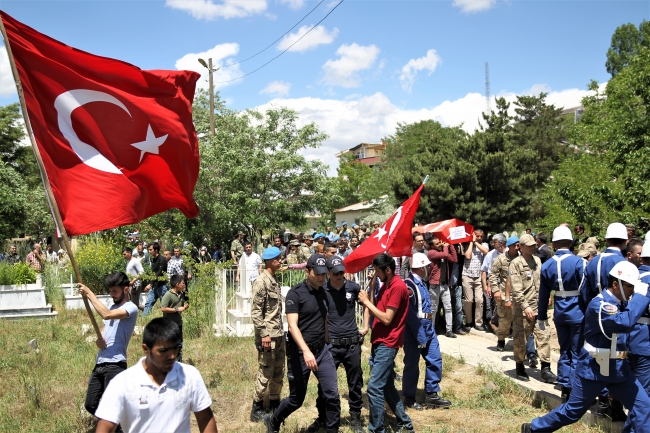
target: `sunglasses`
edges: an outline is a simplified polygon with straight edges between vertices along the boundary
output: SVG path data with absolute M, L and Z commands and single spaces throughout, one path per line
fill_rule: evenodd
M 337 276 L 342 276 L 344 273 L 342 270 L 341 272 L 333 273 L 333 275 L 339 277 Z

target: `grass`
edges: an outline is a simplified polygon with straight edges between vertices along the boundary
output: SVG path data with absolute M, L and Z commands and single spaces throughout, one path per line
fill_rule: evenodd
M 39 321 L 0 321 L 0 390 L 0 432 L 94 432 L 94 420 L 82 409 L 87 382 L 98 349 L 81 334 L 82 324 L 90 322 L 83 311 L 61 310 L 57 320 Z M 444 432 L 516 432 L 521 424 L 546 413 L 546 409 L 533 407 L 532 396 L 522 390 L 511 380 L 484 367 L 475 368 L 465 363 L 463 359 L 443 355 L 442 395 L 454 402 L 450 410 L 409 411 L 417 432 L 439 433 Z M 252 338 L 215 337 L 202 332 L 198 338 L 186 338 L 183 357 L 199 369 L 214 400 L 213 409 L 221 432 L 264 432 L 264 426 L 248 422 L 252 397 L 252 389 L 257 367 Z M 282 432 L 303 433 L 315 417 L 316 379 L 311 379 L 304 405 L 288 419 Z M 347 390 L 343 368 L 339 370 L 342 416 L 342 432 L 349 432 L 345 425 L 348 418 Z M 141 355 L 141 336 L 133 336 L 128 349 L 128 364 L 133 365 Z M 367 342 L 362 352 L 365 383 L 370 375 L 367 363 L 369 347 Z M 580 424 L 560 430 L 564 432 L 598 432 Z M 33 337 L 38 341 L 39 352 L 30 349 L 27 344 Z M 418 400 L 424 399 L 421 374 Z M 158 313 L 137 321 L 140 327 Z M 397 359 L 399 371 L 403 368 L 401 351 Z M 366 404 L 361 417 L 366 423 L 368 413 Z M 288 386 L 285 381 L 282 396 L 288 395 Z M 394 427 L 393 416 L 386 416 Z M 193 432 L 197 431 L 193 420 Z

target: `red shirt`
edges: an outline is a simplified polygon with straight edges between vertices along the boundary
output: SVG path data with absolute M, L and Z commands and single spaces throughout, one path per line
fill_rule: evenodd
M 382 287 L 377 298 L 376 308 L 385 313 L 389 307 L 396 310 L 395 314 L 391 322 L 388 326 L 383 325 L 379 320 L 375 318 L 372 329 L 371 340 L 371 344 L 376 344 L 381 343 L 390 348 L 398 348 L 403 346 L 405 326 L 409 302 L 408 290 L 406 285 L 397 274 L 391 280 L 387 286 Z

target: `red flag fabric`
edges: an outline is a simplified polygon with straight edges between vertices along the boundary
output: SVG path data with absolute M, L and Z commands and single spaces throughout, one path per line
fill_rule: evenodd
M 424 184 L 422 184 L 409 199 L 402 204 L 388 220 L 348 256 L 344 259 L 344 263 L 347 273 L 353 273 L 358 272 L 369 266 L 377 255 L 386 252 L 392 256 L 397 257 L 406 255 L 411 256 L 412 245 L 411 226 L 420 201 L 420 197 Z
M 458 219 L 451 219 L 412 228 L 412 232 L 417 232 L 424 233 L 431 232 L 439 239 L 450 244 L 457 244 L 471 241 L 474 230 L 473 226 Z
M 0 11 L 23 90 L 29 119 L 66 230 L 69 235 L 79 235 L 132 223 L 171 208 L 179 208 L 187 217 L 195 217 L 199 210 L 192 196 L 199 170 L 198 142 L 192 121 L 192 105 L 198 73 L 189 71 L 146 71 L 124 62 L 87 53 L 68 46 L 36 31 Z

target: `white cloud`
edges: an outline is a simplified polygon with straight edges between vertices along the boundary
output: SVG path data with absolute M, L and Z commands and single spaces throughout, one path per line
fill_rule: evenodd
M 232 83 L 222 83 L 220 82 L 228 81 L 243 75 L 238 65 L 230 67 L 226 66 L 236 62 L 231 58 L 239 52 L 239 45 L 236 43 L 225 43 L 216 45 L 215 47 L 204 52 L 187 54 L 176 61 L 175 67 L 180 70 L 192 70 L 200 73 L 201 77 L 197 83 L 197 87 L 207 89 L 209 85 L 209 77 L 208 70 L 199 63 L 197 59 L 202 58 L 207 62 L 210 57 L 213 61 L 213 69 L 221 68 L 213 73 L 213 80 L 215 89 L 223 88 Z
M 489 9 L 493 7 L 496 3 L 496 0 L 454 0 L 452 4 L 453 6 L 461 8 L 462 12 L 469 13 L 473 13 Z
M 195 18 L 200 19 L 211 20 L 215 18 L 223 18 L 227 19 L 244 17 L 265 12 L 267 8 L 267 0 L 224 0 L 220 3 L 216 3 L 212 0 L 166 0 L 166 6 L 187 12 Z
M 401 83 L 404 90 L 410 93 L 418 71 L 427 70 L 429 71 L 428 76 L 432 73 L 441 62 L 441 58 L 437 55 L 436 50 L 431 49 L 427 51 L 426 56 L 416 59 L 411 59 L 407 64 L 402 67 L 400 78 Z
M 325 75 L 322 81 L 326 84 L 344 87 L 356 87 L 360 85 L 360 78 L 356 72 L 371 68 L 375 61 L 380 51 L 375 45 L 363 46 L 354 43 L 350 45 L 342 44 L 335 54 L 339 55 L 339 59 L 335 60 L 328 60 L 323 66 Z
M 336 27 L 329 33 L 324 26 L 320 25 L 315 28 L 294 46 L 289 49 L 289 51 L 296 51 L 303 52 L 322 44 L 330 44 L 338 36 L 339 31 Z M 288 48 L 306 34 L 313 26 L 303 26 L 295 33 L 291 33 L 285 36 L 280 42 L 277 47 L 277 49 L 282 51 Z
M 260 91 L 260 94 L 267 94 L 278 97 L 280 96 L 284 96 L 288 95 L 291 87 L 291 83 L 280 81 L 273 81 L 267 85 L 264 89 Z
M 479 93 L 468 93 L 464 97 L 451 101 L 445 101 L 435 107 L 416 109 L 403 109 L 392 103 L 386 95 L 379 93 L 342 100 L 313 98 L 276 99 L 256 108 L 263 110 L 273 107 L 285 106 L 299 112 L 299 127 L 314 121 L 329 137 L 321 148 L 305 150 L 304 154 L 311 159 L 319 159 L 330 166 L 329 174 L 334 176 L 338 161 L 335 155 L 340 151 L 354 146 L 362 142 L 379 142 L 381 138 L 394 134 L 398 123 L 410 123 L 430 119 L 436 120 L 445 126 L 457 126 L 463 123 L 463 129 L 471 133 L 478 127 L 485 104 L 484 96 Z M 587 95 L 588 91 L 576 89 L 550 92 L 546 101 L 567 108 L 579 105 L 581 98 Z M 502 94 L 511 104 L 517 98 L 515 93 Z
M 280 3 L 287 4 L 292 9 L 299 9 L 303 7 L 305 3 L 305 0 L 280 0 Z
M 16 85 L 15 85 L 7 52 L 6 47 L 0 45 L 0 97 L 9 97 L 17 95 Z

